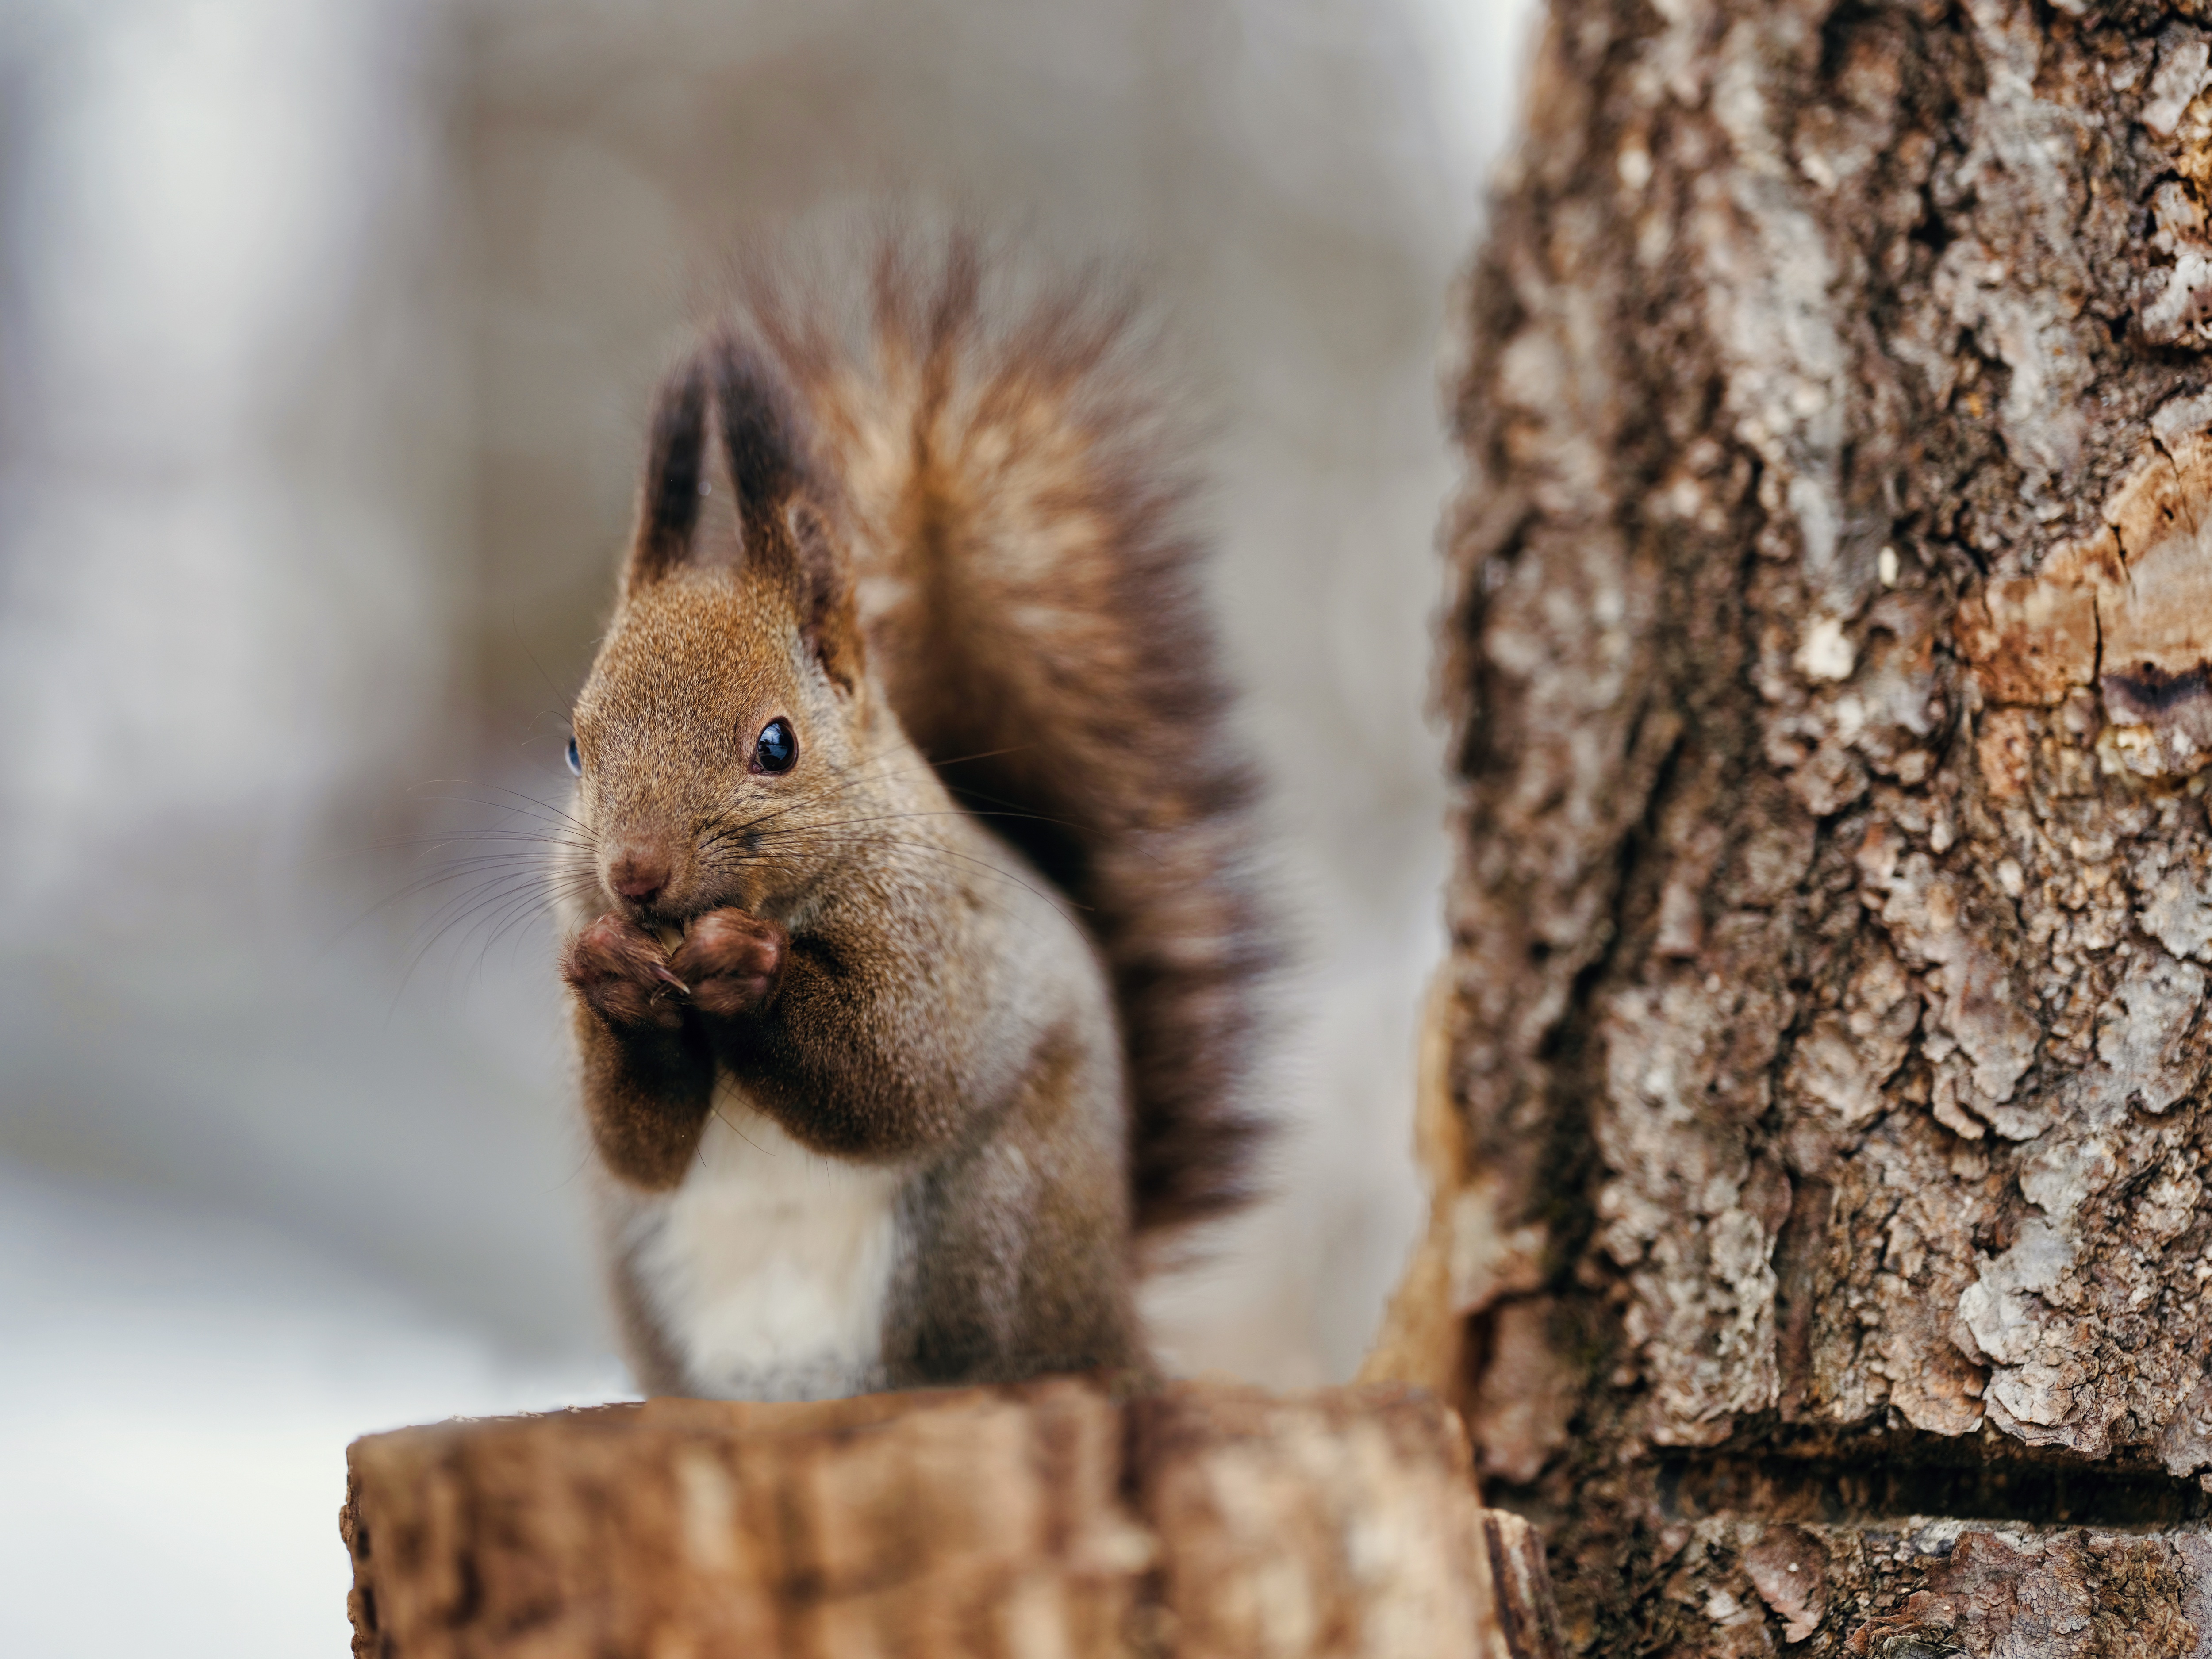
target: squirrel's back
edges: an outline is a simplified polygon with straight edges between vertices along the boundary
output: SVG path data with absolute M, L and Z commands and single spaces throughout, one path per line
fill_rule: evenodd
M 806 406 L 822 473 L 837 481 L 850 517 L 859 604 L 870 653 L 905 731 L 953 791 L 1075 902 L 1109 968 L 1122 1031 L 1132 1099 L 1133 1217 L 1139 1237 L 1218 1216 L 1248 1200 L 1264 1122 L 1243 1097 L 1255 1042 L 1261 984 L 1274 953 L 1252 883 L 1254 781 L 1225 729 L 1229 701 L 1201 602 L 1199 544 L 1182 526 L 1189 477 L 1166 448 L 1173 434 L 1139 368 L 1132 307 L 1084 281 L 1024 292 L 994 271 L 974 242 L 957 236 L 933 244 L 893 237 L 877 253 L 866 303 L 854 311 L 805 285 L 754 270 L 731 327 L 777 364 Z

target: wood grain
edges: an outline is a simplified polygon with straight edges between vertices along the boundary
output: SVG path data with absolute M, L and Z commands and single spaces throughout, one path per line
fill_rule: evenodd
M 766 1656 L 991 1659 L 1330 1659 L 1419 1654 L 1438 1659 L 1528 1659 L 1552 1653 L 1524 1633 L 1549 1628 L 1548 1593 L 1524 1527 L 1478 1511 L 1464 1437 L 1451 1413 L 1424 1392 L 1390 1385 L 1278 1398 L 1235 1385 L 1183 1384 L 1122 1403 L 1087 1381 L 1056 1379 L 1017 1388 L 878 1395 L 817 1405 L 769 1406 L 678 1400 L 405 1430 L 356 1442 L 342 1525 L 356 1573 L 350 1604 L 356 1659 L 552 1659 L 552 1656 Z

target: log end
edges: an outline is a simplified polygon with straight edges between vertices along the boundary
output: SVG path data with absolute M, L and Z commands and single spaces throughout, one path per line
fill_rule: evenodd
M 368 1437 L 352 1444 L 341 1528 L 356 1569 L 349 1607 L 356 1659 L 569 1654 L 708 1655 L 1114 1656 L 1314 1652 L 1510 1659 L 1559 1652 L 1540 1540 L 1520 1520 L 1478 1509 L 1459 1419 L 1422 1390 L 1382 1384 L 1281 1397 L 1233 1384 L 1183 1383 L 1122 1402 L 1094 1380 L 1061 1377 L 1006 1388 L 917 1392 L 795 1406 L 665 1399 L 518 1418 L 447 1423 Z

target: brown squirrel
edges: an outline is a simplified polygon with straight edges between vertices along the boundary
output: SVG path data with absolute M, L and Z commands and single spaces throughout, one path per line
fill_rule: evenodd
M 648 1392 L 802 1397 L 1086 1368 L 1148 1369 L 1132 1289 L 1157 1240 L 1243 1203 L 1262 1120 L 1238 1100 L 1271 949 L 1250 877 L 1252 779 L 1231 752 L 1179 477 L 1163 453 L 1161 412 L 1133 369 L 1132 309 L 1075 283 L 1012 305 L 972 242 L 892 242 L 878 252 L 859 316 L 757 276 L 658 394 L 638 517 L 612 621 L 574 712 L 574 835 L 564 951 L 615 1298 L 636 1376 Z

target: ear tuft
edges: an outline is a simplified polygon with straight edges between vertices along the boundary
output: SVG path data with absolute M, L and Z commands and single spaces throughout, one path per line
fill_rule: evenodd
M 695 359 L 679 367 L 663 383 L 656 397 L 638 524 L 629 557 L 626 584 L 631 590 L 663 576 L 687 558 L 698 520 L 703 471 L 707 457 L 708 385 L 701 364 Z
M 802 445 L 787 387 L 755 349 L 726 338 L 712 348 L 718 414 L 725 453 L 743 530 L 749 543 L 758 540 L 775 520 L 786 501 L 803 484 Z
M 782 508 L 805 483 L 804 447 L 788 391 L 772 367 L 749 346 L 725 337 L 709 341 L 669 375 L 657 395 L 640 514 L 625 580 L 631 589 L 660 579 L 677 568 L 709 556 L 726 562 L 732 549 L 701 547 L 702 499 L 718 466 L 727 468 L 743 559 L 766 566 L 789 563 L 791 551 L 782 528 Z

